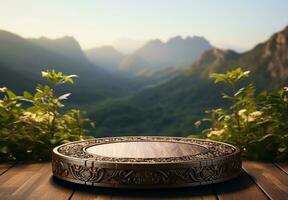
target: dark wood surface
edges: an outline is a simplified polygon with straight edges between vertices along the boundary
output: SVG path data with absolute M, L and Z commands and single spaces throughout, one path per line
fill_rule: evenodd
M 51 163 L 23 164 L 4 164 L 0 165 L 0 200 L 19 199 L 19 200 L 32 199 L 40 199 L 64 200 L 68 199 L 77 200 L 87 199 L 100 200 L 121 200 L 125 199 L 134 200 L 154 199 L 187 200 L 200 199 L 215 200 L 219 199 L 228 200 L 242 200 L 246 199 L 261 200 L 263 199 L 288 200 L 288 163 L 264 163 L 248 161 L 243 161 L 243 171 L 239 177 L 230 181 L 212 185 L 177 189 L 138 190 L 118 189 L 99 188 L 79 185 L 65 182 L 52 177 L 51 168 Z

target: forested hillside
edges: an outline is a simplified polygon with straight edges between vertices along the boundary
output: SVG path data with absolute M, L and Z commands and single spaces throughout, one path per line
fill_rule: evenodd
M 96 120 L 99 126 L 95 134 L 104 135 L 129 134 L 133 135 L 137 134 L 166 135 L 187 135 L 196 131 L 193 123 L 204 116 L 204 111 L 210 108 L 216 107 L 226 103 L 221 97 L 221 92 L 226 90 L 223 85 L 214 85 L 208 75 L 213 72 L 223 72 L 240 67 L 251 72 L 250 80 L 254 82 L 259 92 L 263 89 L 275 89 L 288 84 L 288 27 L 282 31 L 275 34 L 270 38 L 249 51 L 242 53 L 237 53 L 231 50 L 212 49 L 207 51 L 188 69 L 180 75 L 166 83 L 153 88 L 149 88 L 134 95 L 124 98 L 107 101 L 100 104 L 89 107 L 90 113 L 90 117 Z
M 114 75 L 108 72 L 102 68 L 93 64 L 87 60 L 76 40 L 68 37 L 57 40 L 40 39 L 38 40 L 25 39 L 17 35 L 4 31 L 0 31 L 0 86 L 7 86 L 17 92 L 21 92 L 24 90 L 31 90 L 34 85 L 42 81 L 39 76 L 41 71 L 53 68 L 54 69 L 69 74 L 76 74 L 80 77 L 76 81 L 73 87 L 67 85 L 66 90 L 72 91 L 73 95 L 73 103 L 78 104 L 85 104 L 113 97 L 117 97 L 128 94 L 133 91 L 138 87 L 137 83 L 131 81 Z
M 226 90 L 222 85 L 214 85 L 209 77 L 211 73 L 221 73 L 238 67 L 251 71 L 250 80 L 255 83 L 258 92 L 264 89 L 273 90 L 286 85 L 288 81 L 288 27 L 283 30 L 274 34 L 266 41 L 257 45 L 252 49 L 243 53 L 238 53 L 232 50 L 224 50 L 212 47 L 209 42 L 202 38 L 197 37 L 184 39 L 180 37 L 174 37 L 164 44 L 160 41 L 151 41 L 138 50 L 133 54 L 147 60 L 151 57 L 151 62 L 159 63 L 153 67 L 145 65 L 142 77 L 126 75 L 115 73 L 116 68 L 112 69 L 114 64 L 118 63 L 125 56 L 111 48 L 97 49 L 91 50 L 91 56 L 99 55 L 99 63 L 103 65 L 102 67 L 93 64 L 86 57 L 77 41 L 72 37 L 65 37 L 53 40 L 45 38 L 35 39 L 25 39 L 17 35 L 4 31 L 0 31 L 0 86 L 6 86 L 19 93 L 25 90 L 30 90 L 38 83 L 42 82 L 39 75 L 41 70 L 54 69 L 69 74 L 78 74 L 74 87 L 67 86 L 59 92 L 72 91 L 70 104 L 75 104 L 88 111 L 89 117 L 96 121 L 98 126 L 94 135 L 149 134 L 154 135 L 187 135 L 196 131 L 193 123 L 198 119 L 203 117 L 206 109 L 222 105 L 226 102 L 221 98 L 221 91 Z M 170 62 L 174 59 L 176 63 L 183 63 L 196 59 L 194 50 L 197 44 L 202 45 L 199 51 L 204 51 L 195 62 L 184 66 L 167 66 L 165 62 Z M 178 50 L 186 49 L 184 55 L 179 54 L 172 56 Z M 109 61 L 112 68 L 104 69 Z M 145 76 L 149 77 L 152 73 L 155 79 L 143 78 Z M 114 54 L 115 60 L 108 60 Z M 137 60 L 137 67 L 141 67 Z M 105 50 L 107 54 L 101 54 Z M 156 52 L 162 52 L 159 56 Z

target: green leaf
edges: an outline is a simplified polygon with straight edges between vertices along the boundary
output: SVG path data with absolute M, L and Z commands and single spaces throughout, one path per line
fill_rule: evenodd
M 214 80 L 215 78 L 214 83 L 222 82 L 225 82 L 226 80 L 225 75 L 223 74 L 212 73 L 210 76 L 210 78 L 214 78 Z
M 245 88 L 242 88 L 238 90 L 234 95 L 235 97 L 240 95 L 241 94 L 245 91 Z
M 27 101 L 28 99 L 29 102 L 33 102 L 33 95 L 30 93 L 26 91 L 24 91 L 23 95 L 24 99 L 21 99 Z
M 68 94 L 64 94 L 59 97 L 58 96 L 58 100 L 63 100 L 68 98 L 71 94 L 72 93 L 66 93 Z
M 280 151 L 281 153 L 286 151 L 287 147 L 283 146 L 284 147 L 279 147 L 278 149 L 279 153 Z
M 47 77 L 48 76 L 48 72 L 42 71 L 41 72 L 42 77 Z
M 1 147 L 0 148 L 0 152 L 4 154 L 7 154 L 9 151 L 8 147 L 5 145 Z
M 7 94 L 9 98 L 13 99 L 17 97 L 17 95 L 10 90 L 7 90 Z
M 224 93 L 222 93 L 222 98 L 225 99 L 230 99 L 230 100 L 234 99 L 234 98 Z
M 269 138 L 274 137 L 276 136 L 272 134 L 266 134 L 266 135 L 257 140 L 257 141 L 261 142 Z
M 74 80 L 71 78 L 64 78 L 63 82 L 66 83 L 74 84 Z
M 67 78 L 74 78 L 79 77 L 77 75 L 73 74 L 72 75 L 68 75 Z
M 57 139 L 53 138 L 54 139 L 50 139 L 50 143 L 54 145 L 57 143 Z

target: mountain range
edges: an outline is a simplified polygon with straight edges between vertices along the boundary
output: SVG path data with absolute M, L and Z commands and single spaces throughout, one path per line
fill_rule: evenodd
M 169 39 L 166 43 L 159 40 L 150 40 L 133 53 L 129 55 L 122 54 L 112 47 L 107 46 L 83 51 L 77 41 L 72 37 L 65 37 L 57 39 L 40 38 L 36 39 L 26 39 L 18 35 L 5 31 L 0 31 L 0 87 L 6 86 L 19 93 L 25 90 L 31 90 L 39 83 L 44 83 L 40 76 L 41 70 L 54 69 L 69 74 L 75 74 L 80 75 L 74 85 L 64 87 L 60 92 L 72 92 L 70 103 L 79 106 L 88 112 L 89 117 L 96 121 L 98 126 L 95 132 L 95 136 L 120 135 L 128 134 L 135 135 L 174 135 L 183 136 L 196 132 L 193 123 L 204 115 L 204 110 L 226 104 L 221 97 L 221 92 L 227 89 L 221 85 L 215 85 L 209 77 L 210 73 L 214 72 L 221 73 L 238 67 L 251 71 L 250 81 L 254 82 L 258 91 L 265 89 L 271 90 L 286 86 L 288 82 L 288 26 L 285 29 L 272 35 L 268 40 L 257 45 L 252 49 L 243 53 L 238 53 L 232 50 L 224 50 L 213 47 L 206 39 L 198 36 L 183 38 L 179 36 Z
M 180 36 L 175 36 L 177 37 L 170 38 L 167 42 L 163 42 L 159 39 L 155 40 L 151 40 L 146 43 L 140 48 L 135 51 L 129 55 L 124 55 L 119 52 L 112 47 L 104 47 L 92 49 L 85 52 L 87 56 L 93 63 L 106 68 L 110 70 L 117 71 L 117 70 L 123 73 L 127 73 L 131 75 L 135 75 L 139 77 L 143 76 L 147 78 L 152 77 L 155 73 L 157 78 L 160 73 L 166 73 L 170 71 L 176 67 L 179 68 L 182 66 L 190 65 L 192 63 L 206 50 L 212 48 L 212 45 L 205 38 L 196 36 L 183 38 Z M 176 71 L 174 70 L 171 71 L 170 76 Z
M 204 115 L 205 110 L 217 107 L 222 105 L 226 105 L 225 101 L 221 97 L 221 93 L 228 89 L 220 84 L 215 85 L 209 77 L 210 73 L 215 72 L 220 73 L 240 67 L 245 70 L 250 70 L 251 74 L 250 81 L 254 82 L 258 92 L 264 89 L 270 90 L 279 88 L 288 84 L 288 26 L 285 29 L 273 35 L 266 41 L 243 53 L 238 53 L 232 50 L 223 50 L 215 48 L 206 51 L 188 68 L 180 74 L 169 81 L 152 88 L 148 88 L 128 97 L 111 100 L 95 105 L 89 107 L 90 113 L 90 117 L 94 119 L 98 122 L 99 128 L 95 133 L 97 135 L 106 135 L 110 133 L 114 135 L 134 134 L 151 135 L 172 135 L 185 136 L 192 133 L 199 132 L 193 124 L 197 120 L 201 119 Z
M 281 87 L 286 85 L 288 81 L 288 27 L 287 27 L 281 31 L 274 34 L 266 41 L 257 45 L 252 49 L 246 52 L 242 53 L 238 53 L 232 50 L 223 50 L 214 48 L 203 53 L 199 60 L 191 66 L 190 70 L 190 74 L 194 73 L 198 74 L 202 77 L 208 77 L 210 73 L 216 72 L 217 73 L 222 73 L 235 67 L 240 67 L 245 70 L 251 70 L 251 80 L 253 80 L 258 87 L 267 89 L 273 89 Z M 264 81 L 265 83 L 264 88 L 263 87 Z
M 50 39 L 45 37 L 41 37 L 37 39 L 32 38 L 27 40 L 30 41 L 38 46 L 49 50 L 53 52 L 55 52 L 64 56 L 71 58 L 75 60 L 84 60 L 86 59 L 84 54 L 78 42 L 73 37 L 69 36 L 64 36 L 64 37 L 56 39 Z
M 114 72 L 118 71 L 119 70 L 118 66 L 120 62 L 121 62 L 125 55 L 121 53 L 111 46 L 103 46 L 101 47 L 95 48 L 88 50 L 85 51 L 85 53 L 88 59 L 95 64 L 96 64 L 103 67 L 107 70 Z
M 102 68 L 97 66 L 89 61 L 84 54 L 77 41 L 71 37 L 66 37 L 54 40 L 44 38 L 36 39 L 26 39 L 12 33 L 5 31 L 0 31 L 0 86 L 7 86 L 13 90 L 20 93 L 24 90 L 31 90 L 39 83 L 43 83 L 41 76 L 41 70 L 54 69 L 61 71 L 67 74 L 76 74 L 80 77 L 73 86 L 67 86 L 63 88 L 63 92 L 68 90 L 73 92 L 74 103 L 89 103 L 104 99 L 128 94 L 133 90 L 138 87 L 136 82 L 131 83 L 129 79 L 124 79 L 106 71 Z

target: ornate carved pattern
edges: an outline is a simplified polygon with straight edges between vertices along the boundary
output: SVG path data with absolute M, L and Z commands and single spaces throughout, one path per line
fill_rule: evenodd
M 134 136 L 130 137 L 120 137 L 102 138 L 90 140 L 80 141 L 80 142 L 64 144 L 57 149 L 57 152 L 65 156 L 74 157 L 72 158 L 89 159 L 101 162 L 129 162 L 144 162 L 151 163 L 149 162 L 158 163 L 164 162 L 170 163 L 172 162 L 191 161 L 209 159 L 222 156 L 228 155 L 233 153 L 238 150 L 231 145 L 225 144 L 218 142 L 214 142 L 207 140 L 200 140 L 188 138 L 170 137 L 145 137 L 141 136 L 137 137 Z M 120 158 L 108 157 L 92 154 L 86 153 L 85 149 L 91 146 L 110 143 L 122 142 L 123 141 L 127 142 L 131 141 L 135 142 L 146 141 L 152 141 L 175 142 L 186 143 L 201 146 L 206 148 L 207 150 L 199 154 L 179 157 L 150 158 Z
M 119 185 L 117 186 L 126 185 L 135 186 L 139 185 L 146 186 L 152 186 L 182 184 L 205 184 L 215 182 L 217 182 L 222 179 L 223 180 L 236 175 L 241 171 L 241 160 L 237 159 L 233 160 L 229 159 L 223 162 L 213 165 L 190 167 L 175 169 L 144 170 L 126 169 L 128 170 L 120 169 L 115 169 L 94 167 L 88 167 L 73 164 L 62 161 L 54 157 L 53 160 L 53 173 L 58 177 L 70 180 L 80 183 L 94 185 L 108 185 L 112 186 Z
M 81 181 L 88 182 L 86 181 L 95 182 L 100 182 L 103 177 L 105 173 L 104 169 L 95 167 L 86 167 L 73 164 L 75 165 L 69 165 L 69 171 L 74 178 Z
M 125 137 L 103 138 L 88 140 L 65 144 L 55 148 L 52 157 L 52 165 L 53 173 L 56 177 L 73 182 L 90 185 L 117 187 L 173 187 L 178 185 L 182 186 L 206 184 L 224 181 L 238 175 L 241 171 L 241 162 L 239 149 L 231 145 L 223 143 L 206 140 L 201 140 L 188 138 L 166 137 L 143 137 Z M 122 158 L 106 157 L 90 154 L 84 150 L 87 148 L 96 145 L 123 141 L 158 141 L 187 143 L 204 147 L 202 153 L 179 157 L 145 158 Z
M 61 161 L 56 159 L 51 159 L 53 160 L 52 164 L 52 168 L 53 174 L 57 174 L 56 175 L 65 177 L 69 175 L 69 171 L 65 165 L 65 163 Z

